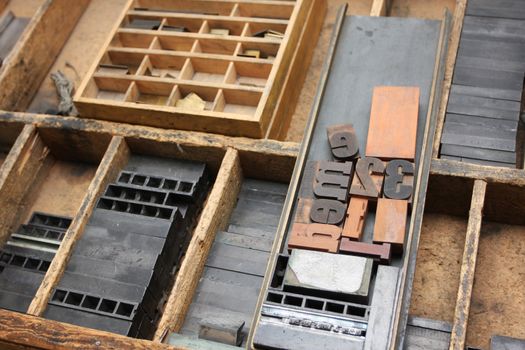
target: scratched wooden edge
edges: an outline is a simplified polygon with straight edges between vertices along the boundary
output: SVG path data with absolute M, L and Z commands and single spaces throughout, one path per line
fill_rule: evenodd
M 89 4 L 89 0 L 81 0 L 75 1 L 75 6 L 71 6 L 70 0 L 45 0 L 39 7 L 15 45 L 9 53 L 0 69 L 0 109 L 25 110 L 28 106 L 58 55 L 76 26 L 80 18 Z
M 483 209 L 485 201 L 487 182 L 478 179 L 474 181 L 473 191 L 472 195 L 464 248 L 460 273 L 460 279 L 459 283 L 451 336 L 449 346 L 449 350 L 465 350 L 468 322 L 477 260 L 480 232 L 483 216 Z

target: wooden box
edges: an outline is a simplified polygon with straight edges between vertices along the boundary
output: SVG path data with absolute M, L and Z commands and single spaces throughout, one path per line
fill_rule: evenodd
M 75 94 L 75 103 L 82 117 L 94 118 L 166 128 L 202 131 L 259 138 L 265 136 L 271 124 L 286 122 L 284 114 L 275 114 L 277 105 L 285 102 L 287 94 L 293 94 L 294 87 L 283 87 L 296 51 L 300 46 L 303 51 L 298 58 L 307 57 L 314 46 L 301 41 L 316 40 L 317 32 L 301 33 L 308 30 L 313 17 L 323 17 L 323 1 L 302 0 L 294 1 L 274 1 L 232 0 L 164 1 L 134 0 L 128 3 L 106 45 Z M 191 97 L 198 102 L 187 101 Z

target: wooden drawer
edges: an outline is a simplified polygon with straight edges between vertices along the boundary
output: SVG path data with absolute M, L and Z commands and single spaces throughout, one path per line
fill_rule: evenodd
M 247 1 L 196 1 L 158 2 L 133 0 L 129 2 L 118 20 L 117 25 L 77 92 L 75 98 L 75 103 L 82 117 L 94 118 L 167 128 L 202 131 L 259 138 L 265 137 L 272 124 L 279 125 L 286 122 L 286 115 L 276 114 L 276 109 L 294 89 L 284 89 L 285 78 L 293 68 L 295 50 L 302 48 L 301 56 L 309 56 L 313 45 L 302 45 L 302 41 L 315 38 L 319 29 L 314 18 L 322 18 L 325 4 L 322 0 L 276 1 L 269 2 Z M 198 101 L 191 102 L 190 96 Z

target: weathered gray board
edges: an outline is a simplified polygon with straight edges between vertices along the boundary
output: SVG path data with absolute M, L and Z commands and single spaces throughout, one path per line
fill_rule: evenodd
M 417 159 L 421 153 L 429 106 L 429 100 L 438 50 L 440 34 L 440 21 L 398 18 L 348 16 L 343 22 L 336 42 L 334 52 L 331 56 L 331 69 L 322 83 L 314 107 L 319 104 L 318 110 L 313 110 L 308 130 L 312 129 L 311 134 L 306 135 L 294 176 L 302 176 L 305 161 L 331 159 L 326 134 L 326 127 L 334 124 L 353 123 L 360 144 L 360 149 L 364 150 L 367 138 L 371 105 L 372 89 L 376 86 L 386 85 L 395 86 L 416 86 L 420 88 L 420 97 L 417 151 Z M 371 230 L 375 216 L 369 214 L 365 230 L 364 241 L 371 241 Z M 294 216 L 293 209 L 287 220 L 282 223 L 279 232 L 287 231 Z M 391 329 L 376 329 L 373 334 L 389 336 Z M 397 257 L 392 264 L 399 267 L 403 264 L 403 257 Z M 289 335 L 277 332 L 274 336 L 282 338 L 284 344 Z M 298 187 L 293 194 L 288 196 L 288 200 L 297 200 Z M 290 331 L 291 336 L 292 331 L 284 327 L 281 332 Z M 399 280 L 407 276 L 401 273 Z M 285 238 L 281 251 L 285 248 Z M 272 346 L 279 343 L 276 339 Z M 307 341 L 300 346 L 307 346 Z

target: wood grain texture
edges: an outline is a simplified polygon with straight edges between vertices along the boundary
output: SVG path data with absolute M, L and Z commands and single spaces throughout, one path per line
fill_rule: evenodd
M 404 200 L 395 200 L 384 198 L 379 198 L 377 204 L 375 225 L 374 223 L 373 239 L 374 243 L 390 243 L 396 252 L 402 252 L 405 239 L 408 209 L 408 201 Z
M 0 212 L 0 245 L 3 245 L 10 235 L 18 210 L 20 204 L 28 189 L 35 180 L 40 169 L 44 163 L 49 151 L 39 136 L 34 126 L 26 125 L 20 134 L 0 170 L 0 205 L 2 209 Z
M 133 151 L 138 150 L 147 153 L 153 153 L 183 159 L 191 159 L 199 161 L 206 161 L 214 171 L 218 171 L 220 164 L 216 161 L 229 147 L 237 150 L 246 176 L 261 179 L 267 179 L 282 182 L 289 182 L 294 167 L 299 148 L 299 144 L 292 142 L 282 142 L 271 140 L 259 140 L 179 130 L 168 130 L 132 125 L 70 117 L 62 117 L 16 112 L 0 112 L 0 121 L 19 123 L 35 124 L 39 128 L 68 130 L 68 132 L 85 132 L 105 138 L 113 135 L 126 137 L 128 144 Z M 57 133 L 57 137 L 66 133 Z M 68 141 L 64 137 L 63 142 Z
M 459 44 L 467 2 L 467 0 L 457 0 L 452 21 L 452 27 L 448 45 L 448 51 L 446 55 L 444 79 L 441 95 L 439 110 L 437 117 L 437 121 L 436 130 L 432 154 L 432 158 L 437 158 L 439 154 L 439 150 L 441 141 L 441 136 L 443 129 L 450 90 L 452 84 L 452 80 Z
M 290 67 L 286 77 L 282 84 L 279 98 L 266 134 L 266 138 L 280 140 L 284 140 L 287 134 L 301 91 L 297 86 L 302 86 L 307 76 L 308 68 L 310 66 L 317 42 L 319 38 L 321 29 L 326 12 L 327 0 L 313 0 L 306 21 L 301 34 L 293 57 L 290 63 Z
M 9 0 L 0 0 L 0 16 L 6 7 L 7 7 Z
M 83 199 L 77 214 L 74 218 L 34 298 L 28 309 L 28 314 L 39 316 L 43 314 L 46 308 L 53 289 L 58 283 L 64 272 L 75 245 L 78 240 L 81 236 L 92 212 L 98 198 L 109 182 L 114 180 L 129 158 L 129 150 L 123 137 L 116 136 L 112 140 Z
M 120 350 L 124 349 L 135 350 L 185 350 L 178 347 L 174 347 L 145 340 L 140 340 L 97 330 L 94 330 L 41 318 L 0 309 L 0 344 L 2 349 L 11 349 L 22 350 L 29 349 L 52 350 L 68 350 L 72 349 L 93 350 Z
M 373 0 L 372 7 L 370 12 L 370 16 L 387 16 L 389 7 L 390 7 L 389 0 Z
M 475 272 L 480 234 L 487 183 L 482 180 L 475 180 L 474 185 L 466 236 L 462 263 L 460 275 L 460 280 L 454 316 L 454 320 L 449 349 L 452 350 L 464 350 L 466 343 L 467 327 Z
M 198 284 L 217 231 L 224 229 L 227 224 L 235 203 L 242 181 L 242 171 L 238 152 L 230 148 L 226 152 L 214 185 L 207 200 L 192 237 L 179 271 L 154 337 L 155 341 L 160 342 L 172 331 L 177 332 L 181 329 Z
M 89 0 L 81 0 L 73 2 L 66 0 L 46 0 L 34 16 L 3 65 L 0 69 L 0 84 L 2 88 L 0 92 L 0 108 L 10 110 L 23 110 L 28 107 L 32 98 L 54 61 L 89 2 Z
M 415 87 L 400 87 L 385 86 L 374 88 L 372 99 L 369 128 L 365 154 L 368 157 L 376 157 L 384 160 L 393 159 L 401 159 L 414 160 L 416 152 L 416 145 L 419 103 L 419 88 Z

